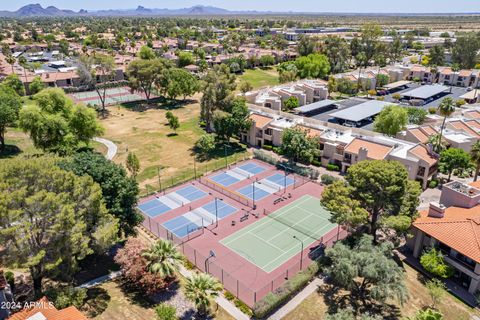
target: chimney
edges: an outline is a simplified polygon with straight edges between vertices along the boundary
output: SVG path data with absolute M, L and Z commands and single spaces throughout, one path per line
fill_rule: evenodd
M 429 207 L 428 216 L 430 217 L 439 218 L 443 218 L 446 208 L 444 205 L 437 202 L 430 202 Z
M 362 147 L 359 149 L 358 156 L 358 161 L 366 160 L 368 155 L 368 149 L 364 147 Z

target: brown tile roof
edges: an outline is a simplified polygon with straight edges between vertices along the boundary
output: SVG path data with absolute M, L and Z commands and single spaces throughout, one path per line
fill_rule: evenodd
M 297 126 L 302 129 L 306 131 L 308 137 L 314 138 L 316 137 L 320 137 L 321 135 L 324 131 L 319 129 L 311 128 L 303 126 Z
M 465 115 L 469 115 L 467 116 L 474 119 L 480 119 L 480 112 L 476 110 L 473 110 L 465 112 Z
M 478 120 L 472 119 L 473 120 L 468 120 L 464 121 L 466 125 L 467 124 L 470 127 L 475 129 L 480 130 L 480 122 Z
M 263 129 L 261 128 L 263 128 L 272 121 L 273 121 L 273 118 L 257 114 L 252 114 L 251 116 L 250 114 L 250 119 L 255 122 L 256 129 L 257 128 Z
M 416 138 L 418 142 L 425 143 L 427 142 L 429 137 L 419 128 L 412 128 L 414 129 L 409 129 L 408 132 L 409 132 Z
M 425 134 L 429 136 L 437 134 L 439 132 L 436 129 L 431 126 L 423 126 L 419 128 L 425 133 Z
M 456 121 L 450 121 L 449 124 L 453 126 L 456 130 L 457 129 L 461 130 L 475 137 L 480 137 L 480 134 L 477 133 L 477 131 L 473 130 L 471 126 L 467 125 L 465 122 L 458 120 L 454 120 Z
M 413 226 L 455 250 L 475 261 L 480 264 L 480 244 L 479 240 L 480 232 L 480 205 L 469 209 L 455 207 L 450 207 L 446 209 L 443 218 L 428 217 L 428 212 L 421 212 L 419 217 L 413 224 Z
M 430 167 L 435 165 L 436 164 L 438 160 L 433 157 L 433 156 L 429 154 L 427 149 L 424 145 L 420 145 L 420 144 L 410 150 L 411 153 L 428 163 Z
M 367 158 L 374 160 L 380 160 L 385 159 L 389 152 L 391 151 L 392 147 L 358 138 L 355 138 L 351 143 L 346 146 L 345 151 L 354 154 L 358 155 L 359 151 L 362 147 L 367 149 Z
M 30 308 L 27 308 L 19 312 L 12 315 L 8 320 L 26 320 L 31 317 L 39 313 L 40 313 L 48 320 L 88 320 L 79 310 L 72 306 L 61 310 L 57 310 L 48 300 L 46 297 L 44 297 L 38 301 L 36 305 Z
M 443 68 L 440 72 L 440 74 L 447 75 L 453 74 L 451 73 L 453 72 L 451 68 Z
M 459 76 L 466 77 L 468 77 L 472 74 L 472 70 L 460 70 L 459 72 Z

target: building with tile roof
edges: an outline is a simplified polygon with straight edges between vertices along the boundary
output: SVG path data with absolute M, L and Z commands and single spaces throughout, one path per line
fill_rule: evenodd
M 7 320 L 89 320 L 80 311 L 73 306 L 71 306 L 61 310 L 56 309 L 54 305 L 45 297 L 44 297 L 39 300 L 28 307 L 10 316 Z
M 432 202 L 427 210 L 422 212 L 413 224 L 412 230 L 413 238 L 406 244 L 413 252 L 414 258 L 419 258 L 426 249 L 434 247 L 440 250 L 444 256 L 444 260 L 454 268 L 455 273 L 452 279 L 469 291 L 473 295 L 480 289 L 480 187 L 480 182 L 469 184 L 453 181 L 443 186 L 439 203 Z

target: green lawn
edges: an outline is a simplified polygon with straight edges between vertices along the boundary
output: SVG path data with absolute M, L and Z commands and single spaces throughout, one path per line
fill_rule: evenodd
M 274 86 L 279 84 L 278 77 L 278 73 L 275 68 L 265 69 L 258 68 L 252 70 L 250 69 L 246 70 L 242 75 L 238 77 L 240 81 L 247 81 L 252 85 L 254 89 L 257 89 L 269 86 Z

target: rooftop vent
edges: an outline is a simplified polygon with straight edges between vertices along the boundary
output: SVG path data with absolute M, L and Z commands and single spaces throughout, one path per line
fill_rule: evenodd
M 446 208 L 444 205 L 437 202 L 430 202 L 428 214 L 429 217 L 439 218 L 443 218 Z

